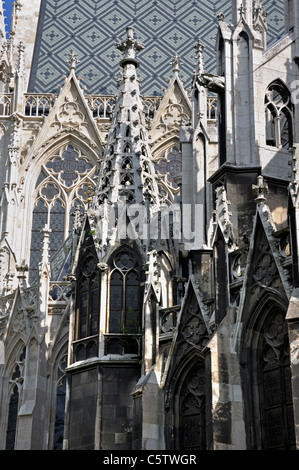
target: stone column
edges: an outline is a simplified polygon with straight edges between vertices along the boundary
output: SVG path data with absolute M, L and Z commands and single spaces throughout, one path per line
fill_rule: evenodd
M 293 399 L 294 417 L 295 425 L 296 441 L 296 445 L 297 451 L 299 448 L 299 288 L 295 288 L 293 292 L 291 297 L 287 314 L 286 319 L 288 323 L 289 336 L 290 352 L 291 369 L 292 377 L 292 393 Z

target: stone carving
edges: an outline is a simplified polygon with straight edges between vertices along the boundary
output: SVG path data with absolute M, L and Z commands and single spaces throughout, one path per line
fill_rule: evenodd
M 205 347 L 209 339 L 209 336 L 206 324 L 203 317 L 199 306 L 196 299 L 195 294 L 193 294 L 189 304 L 182 316 L 181 322 L 179 328 L 180 333 L 178 343 L 178 348 L 182 353 L 188 349 L 188 345 L 200 350 Z
M 78 102 L 74 101 L 69 101 L 66 96 L 65 101 L 66 102 L 62 105 L 61 109 L 57 115 L 57 120 L 60 126 L 60 128 L 64 127 L 71 128 L 75 128 L 81 130 L 82 126 L 86 126 L 85 119 L 85 115 L 82 111 L 80 106 Z

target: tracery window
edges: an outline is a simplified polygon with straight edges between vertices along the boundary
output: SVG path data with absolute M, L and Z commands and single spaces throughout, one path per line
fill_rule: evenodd
M 276 450 L 290 450 L 296 448 L 295 437 L 291 381 L 290 358 L 287 325 L 282 311 L 277 310 L 273 310 L 266 319 L 263 325 L 262 332 L 258 349 L 259 353 L 258 362 L 258 374 L 259 394 L 261 421 L 262 436 L 261 437 L 263 449 Z
M 26 348 L 24 347 L 16 363 L 16 365 L 10 381 L 11 386 L 10 389 L 10 398 L 8 408 L 8 418 L 6 434 L 6 445 L 5 450 L 15 450 L 15 443 L 17 428 L 17 420 L 19 408 L 19 402 L 20 394 L 23 384 L 23 373 L 25 362 Z
M 56 403 L 55 428 L 54 435 L 54 450 L 62 450 L 63 448 L 64 427 L 65 419 L 65 409 L 66 387 L 66 374 L 65 370 L 67 365 L 67 350 L 60 358 L 58 365 L 57 374 L 57 380 Z
M 32 221 L 29 282 L 32 283 L 36 281 L 38 273 L 38 266 L 41 259 L 42 235 L 41 230 L 47 225 L 51 229 L 50 238 L 49 254 L 51 259 L 72 231 L 74 220 L 74 214 L 77 208 L 82 213 L 87 206 L 89 198 L 92 196 L 95 186 L 94 180 L 95 168 L 94 163 L 83 154 L 80 149 L 68 144 L 60 149 L 56 154 L 50 157 L 46 164 L 42 166 L 35 190 L 35 200 Z
M 141 283 L 142 281 L 142 275 L 139 261 L 132 251 L 126 247 L 118 251 L 114 256 L 111 262 L 110 283 L 110 292 L 109 315 L 108 329 L 109 333 L 120 333 L 124 331 L 131 333 L 138 333 L 140 329 L 141 321 L 142 293 Z
M 96 335 L 98 333 L 99 317 L 100 295 L 100 272 L 97 267 L 97 259 L 92 255 L 88 255 L 82 262 L 78 274 L 77 297 L 77 339 L 80 339 Z
M 175 195 L 179 193 L 179 187 L 175 179 L 181 175 L 182 167 L 182 157 L 179 142 L 174 142 L 154 159 L 155 163 L 155 169 L 159 176 L 159 190 L 161 195 L 165 195 L 165 199 L 172 203 Z
M 179 446 L 181 450 L 189 451 L 204 450 L 206 449 L 206 439 L 205 400 L 205 372 L 203 364 L 199 363 L 190 370 L 181 389 L 179 406 L 180 418 L 180 441 Z
M 289 91 L 279 80 L 271 84 L 268 88 L 265 98 L 266 144 L 272 146 L 279 148 L 287 148 L 287 149 L 293 145 L 293 106 L 291 100 L 291 96 Z

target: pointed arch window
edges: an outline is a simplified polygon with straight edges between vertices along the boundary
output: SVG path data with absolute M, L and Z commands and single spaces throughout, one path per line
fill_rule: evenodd
M 258 383 L 261 423 L 261 444 L 263 449 L 276 450 L 291 450 L 296 448 L 291 382 L 290 357 L 287 325 L 284 314 L 281 310 L 274 308 L 268 315 L 264 321 L 259 342 L 257 362 L 258 366 Z
M 108 333 L 119 333 L 126 331 L 129 333 L 138 333 L 141 325 L 142 294 L 143 290 L 141 285 L 142 281 L 142 273 L 139 260 L 133 252 L 127 248 L 123 248 L 114 255 L 110 264 L 111 269 L 110 274 L 110 293 L 109 310 Z
M 65 409 L 66 387 L 66 374 L 65 370 L 67 365 L 67 358 L 68 354 L 66 350 L 60 358 L 58 363 L 57 372 L 57 378 L 56 401 L 55 428 L 54 431 L 54 443 L 53 450 L 62 450 L 63 448 L 64 427 L 65 419 Z
M 265 98 L 265 119 L 266 127 L 265 131 L 266 135 L 266 144 L 274 147 L 287 149 L 293 145 L 293 106 L 290 93 L 286 86 L 280 81 L 275 81 L 268 87 Z
M 205 371 L 203 363 L 199 363 L 190 370 L 185 379 L 180 392 L 179 406 L 180 420 L 180 424 L 179 428 L 180 432 L 179 441 L 179 449 L 187 451 L 206 450 L 206 434 L 205 405 L 206 400 L 205 393 Z
M 78 272 L 77 297 L 77 339 L 80 339 L 97 335 L 98 331 L 99 321 L 100 293 L 100 273 L 97 267 L 97 261 L 94 255 L 89 254 L 82 262 Z
M 155 170 L 159 175 L 160 179 L 172 194 L 179 194 L 179 187 L 176 182 L 176 178 L 181 175 L 182 167 L 182 157 L 179 142 L 174 140 L 160 155 L 155 158 Z
M 49 254 L 51 259 L 69 236 L 72 230 L 75 212 L 79 213 L 83 213 L 86 208 L 95 188 L 94 176 L 96 168 L 93 162 L 83 154 L 81 150 L 72 145 L 68 144 L 59 149 L 59 151 L 52 155 L 42 167 L 37 182 L 34 195 L 35 199 L 33 211 L 31 235 L 29 283 L 36 282 L 38 274 L 38 266 L 41 259 L 42 237 L 41 230 L 47 225 L 51 228 L 50 239 Z

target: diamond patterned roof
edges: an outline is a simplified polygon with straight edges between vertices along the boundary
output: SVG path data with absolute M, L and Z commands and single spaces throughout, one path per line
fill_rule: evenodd
M 143 95 L 161 95 L 161 87 L 165 87 L 167 78 L 171 75 L 171 60 L 175 54 L 180 54 L 183 63 L 181 69 L 188 82 L 191 78 L 194 64 L 194 45 L 199 37 L 205 45 L 205 69 L 209 72 L 213 72 L 215 65 L 215 54 L 214 50 L 217 27 L 217 13 L 221 12 L 225 13 L 225 20 L 229 21 L 231 16 L 231 0 L 77 0 L 46 0 L 42 2 L 38 34 L 29 87 L 29 92 L 50 93 L 57 92 L 57 86 L 62 82 L 61 75 L 68 72 L 67 60 L 71 51 L 76 52 L 80 61 L 77 71 L 88 94 L 116 94 L 116 79 L 119 69 L 120 52 L 115 49 L 115 44 L 124 37 L 126 26 L 133 26 L 136 38 L 145 44 L 145 48 L 137 55 L 140 62 L 139 76 L 143 82 L 142 91 Z M 268 28 L 268 44 L 274 43 L 283 33 L 283 0 L 264 0 L 263 5 L 268 14 L 267 18 Z

